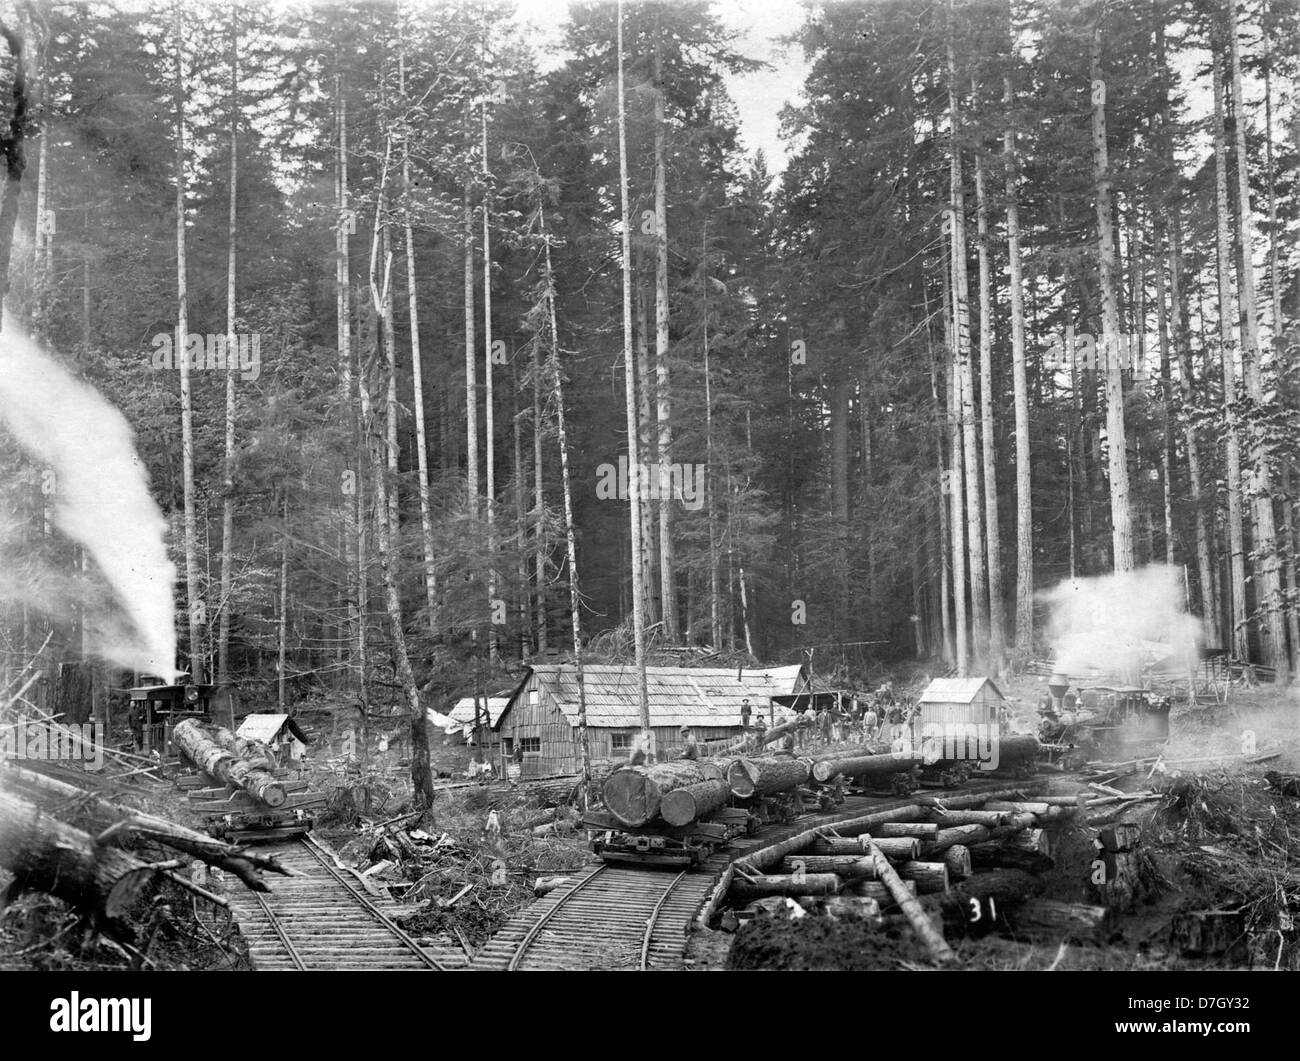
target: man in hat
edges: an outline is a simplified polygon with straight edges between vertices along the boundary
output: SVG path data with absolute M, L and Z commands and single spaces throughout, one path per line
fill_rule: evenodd
M 699 749 L 695 738 L 689 726 L 683 725 L 680 729 L 682 748 L 678 759 L 687 760 L 699 760 Z

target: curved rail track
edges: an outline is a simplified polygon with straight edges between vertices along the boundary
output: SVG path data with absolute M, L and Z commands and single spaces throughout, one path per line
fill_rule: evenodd
M 231 911 L 248 943 L 251 963 L 257 970 L 441 970 L 465 965 L 464 955 L 432 952 L 418 943 L 391 919 L 397 905 L 369 894 L 354 873 L 338 867 L 332 855 L 310 836 L 266 848 L 296 875 L 273 880 L 270 894 L 239 889 L 230 895 Z

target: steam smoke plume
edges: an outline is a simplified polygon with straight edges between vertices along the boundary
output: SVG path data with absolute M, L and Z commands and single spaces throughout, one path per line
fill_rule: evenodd
M 1196 658 L 1201 634 L 1201 622 L 1186 611 L 1182 570 L 1164 565 L 1151 565 L 1134 571 L 1065 581 L 1039 595 L 1049 605 L 1048 635 L 1059 672 L 1078 675 L 1094 669 L 1136 680 L 1141 672 L 1150 668 L 1181 675 Z
M 175 570 L 164 545 L 165 520 L 149 492 L 147 471 L 134 450 L 132 430 L 124 417 L 93 388 L 77 380 L 29 339 L 6 328 L 0 335 L 0 421 L 31 459 L 54 472 L 53 523 L 63 534 L 86 549 L 112 590 L 117 616 L 103 596 L 84 589 L 77 595 L 97 654 L 116 663 L 170 679 L 175 673 L 176 644 L 172 600 Z M 0 579 L 0 595 L 10 600 L 23 600 L 47 612 L 67 607 L 74 594 L 67 579 L 58 572 L 34 570 L 28 562 L 22 578 L 7 564 L 7 577 Z

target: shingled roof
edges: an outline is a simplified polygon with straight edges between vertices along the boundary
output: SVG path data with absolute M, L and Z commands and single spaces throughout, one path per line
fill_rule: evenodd
M 667 667 L 646 667 L 651 723 L 655 727 L 680 726 L 724 727 L 739 726 L 743 699 L 749 698 L 753 712 L 767 712 L 769 697 L 794 692 L 801 668 L 797 665 L 758 669 Z M 585 665 L 583 669 L 588 726 L 607 728 L 639 727 L 640 723 L 636 667 L 628 665 Z M 578 691 L 576 669 L 571 665 L 540 665 L 532 669 L 544 694 L 551 696 L 567 719 L 576 726 L 578 715 Z M 794 716 L 787 708 L 776 706 L 777 722 Z
M 979 697 L 985 685 L 989 686 L 998 700 L 1004 699 L 1003 695 L 990 678 L 974 677 L 972 678 L 935 678 L 919 697 L 919 703 L 954 703 L 969 704 Z

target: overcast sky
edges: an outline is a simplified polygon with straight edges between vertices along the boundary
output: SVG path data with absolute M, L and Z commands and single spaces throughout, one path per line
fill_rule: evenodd
M 778 136 L 779 109 L 799 93 L 807 68 L 798 46 L 782 47 L 775 39 L 794 30 L 803 16 L 803 9 L 792 0 L 716 0 L 714 8 L 724 25 L 740 34 L 735 47 L 745 57 L 769 63 L 770 69 L 746 75 L 727 77 L 728 89 L 738 108 L 743 146 L 748 154 L 761 147 L 774 174 L 785 168 L 786 150 Z M 567 18 L 567 0 L 516 0 L 520 21 L 534 29 L 528 34 L 538 51 L 543 70 L 562 64 L 565 57 L 561 48 L 562 27 Z

